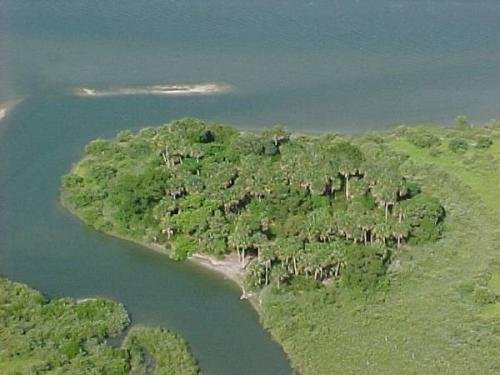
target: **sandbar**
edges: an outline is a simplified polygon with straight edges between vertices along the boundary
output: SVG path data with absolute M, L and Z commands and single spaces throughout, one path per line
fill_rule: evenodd
M 15 99 L 9 100 L 3 103 L 0 103 L 0 121 L 7 116 L 8 111 L 15 107 L 18 104 L 24 99 L 21 98 L 17 98 L 19 99 Z
M 78 96 L 89 97 L 112 96 L 135 95 L 204 95 L 221 93 L 229 91 L 232 87 L 230 85 L 223 83 L 214 83 L 186 84 L 166 84 L 143 86 L 120 87 L 105 89 L 101 89 L 85 87 L 79 87 L 74 90 L 74 94 Z

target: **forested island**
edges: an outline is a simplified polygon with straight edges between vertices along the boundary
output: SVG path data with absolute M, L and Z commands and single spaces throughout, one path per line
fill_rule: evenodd
M 62 181 L 62 203 L 89 225 L 101 231 L 158 248 L 179 261 L 200 253 L 219 259 L 235 253 L 242 273 L 241 284 L 259 298 L 262 321 L 290 356 L 295 367 L 305 373 L 377 371 L 383 373 L 395 368 L 411 371 L 489 371 L 499 369 L 498 304 L 498 228 L 499 138 L 498 122 L 474 128 L 462 117 L 453 130 L 431 126 L 401 127 L 386 133 L 308 135 L 291 133 L 280 127 L 245 133 L 227 125 L 205 123 L 196 119 L 182 119 L 157 128 L 145 128 L 136 133 L 124 130 L 111 140 L 96 139 L 87 146 L 84 157 Z
M 107 344 L 106 339 L 122 334 L 131 322 L 123 305 L 107 299 L 99 298 L 76 300 L 68 298 L 49 300 L 28 286 L 0 278 L 0 373 L 5 374 L 151 374 L 198 374 L 198 367 L 187 346 L 186 342 L 174 333 L 160 328 L 140 327 L 131 327 L 120 347 Z

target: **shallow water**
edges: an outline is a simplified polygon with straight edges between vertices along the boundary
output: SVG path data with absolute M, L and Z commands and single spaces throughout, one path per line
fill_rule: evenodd
M 161 324 L 182 334 L 190 343 L 205 374 L 275 374 L 291 372 L 283 352 L 258 325 L 258 318 L 247 302 L 239 302 L 239 291 L 232 283 L 192 264 L 171 262 L 168 258 L 132 244 L 105 236 L 84 227 L 57 204 L 59 179 L 81 155 L 85 143 L 96 137 L 110 137 L 122 129 L 156 125 L 178 117 L 191 116 L 253 128 L 279 123 L 301 131 L 352 131 L 381 128 L 398 122 L 451 121 L 457 114 L 466 114 L 476 122 L 499 116 L 500 88 L 500 3 L 496 1 L 310 1 L 238 2 L 226 1 L 152 1 L 147 3 L 129 0 L 117 2 L 0 0 L 0 102 L 20 96 L 27 97 L 0 124 L 0 274 L 28 283 L 51 296 L 109 296 L 125 303 L 136 323 Z M 234 89 L 218 95 L 170 97 L 148 96 L 78 97 L 70 95 L 77 86 L 102 88 L 201 82 L 224 82 Z
M 264 126 L 278 122 L 302 130 L 354 130 L 381 127 L 400 122 L 435 121 L 451 122 L 456 115 L 465 114 L 477 122 L 499 116 L 498 103 L 500 99 L 500 3 L 496 0 L 447 0 L 303 1 L 293 0 L 238 2 L 224 0 L 204 1 L 149 1 L 147 6 L 138 1 L 124 0 L 119 3 L 96 1 L 56 1 L 0 0 L 0 101 L 13 95 L 56 93 L 74 86 L 96 86 L 100 87 L 172 83 L 227 82 L 235 87 L 234 93 L 214 102 L 192 101 L 181 111 L 167 113 L 167 119 L 178 114 L 202 115 L 212 119 L 222 119 L 243 126 Z M 153 103 L 169 106 L 171 102 L 168 97 Z

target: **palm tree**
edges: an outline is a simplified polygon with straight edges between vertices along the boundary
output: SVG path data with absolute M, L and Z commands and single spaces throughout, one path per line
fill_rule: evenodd
M 250 229 L 243 223 L 237 222 L 234 229 L 228 237 L 228 245 L 233 248 L 237 251 L 241 269 L 246 267 L 246 250 L 249 246 L 251 241 L 250 238 Z
M 401 245 L 404 240 L 408 237 L 410 229 L 408 224 L 403 222 L 393 222 L 392 225 L 392 234 L 396 239 L 397 243 L 397 247 L 400 248 Z
M 359 225 L 363 233 L 363 241 L 366 246 L 371 239 L 372 235 L 372 231 L 375 224 L 375 221 L 373 216 L 370 212 L 366 212 L 361 216 L 359 218 Z
M 385 222 L 388 218 L 389 207 L 394 205 L 396 203 L 398 194 L 398 188 L 394 186 L 396 181 L 390 180 L 388 175 L 386 182 L 385 180 L 384 183 L 378 183 L 373 186 L 371 190 L 373 195 L 379 204 L 380 206 L 384 208 L 385 216 Z
M 342 141 L 344 142 L 335 143 L 331 149 L 333 159 L 334 159 L 333 163 L 338 166 L 338 170 L 340 174 L 344 177 L 345 183 L 345 195 L 346 199 L 349 199 L 349 179 L 351 175 L 355 175 L 360 169 L 363 158 L 363 156 L 359 148 L 355 146 L 348 142 Z
M 303 242 L 296 238 L 290 237 L 278 237 L 275 243 L 277 255 L 280 260 L 291 269 L 294 275 L 298 275 L 298 259 L 304 248 Z
M 387 239 L 391 237 L 392 233 L 392 229 L 391 224 L 385 221 L 381 222 L 376 223 L 373 229 L 373 233 L 376 239 L 381 241 L 380 242 L 385 245 Z
M 281 283 L 286 281 L 290 279 L 291 275 L 286 265 L 282 263 L 277 264 L 279 265 L 273 267 L 273 273 L 277 282 L 277 288 L 280 289 Z
M 272 264 L 272 263 L 275 259 L 273 244 L 269 244 L 269 245 L 263 247 L 263 248 L 260 255 L 260 261 L 264 266 L 265 280 L 264 285 L 268 285 L 269 283 L 269 274 L 271 270 Z

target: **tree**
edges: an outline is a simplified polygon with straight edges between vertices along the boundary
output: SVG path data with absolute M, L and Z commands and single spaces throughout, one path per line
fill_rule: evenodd
M 290 272 L 297 276 L 299 271 L 298 268 L 298 259 L 303 251 L 304 247 L 304 243 L 296 238 L 292 237 L 280 237 L 275 241 L 276 250 L 278 257 L 281 261 L 287 268 Z
M 228 237 L 228 245 L 237 251 L 241 269 L 246 267 L 246 249 L 250 246 L 251 240 L 251 231 L 248 225 L 244 222 L 238 221 L 235 226 L 233 230 Z
M 334 164 L 338 166 L 338 171 L 341 173 L 345 180 L 345 193 L 346 199 L 349 199 L 349 179 L 351 175 L 355 175 L 359 170 L 360 167 L 363 160 L 363 156 L 359 148 L 355 146 L 348 142 L 343 141 L 335 144 L 330 151 L 334 160 Z
M 262 247 L 262 251 L 259 253 L 260 257 L 260 263 L 263 264 L 264 270 L 264 285 L 268 285 L 269 283 L 269 275 L 271 270 L 272 264 L 272 262 L 275 260 L 274 245 L 275 244 L 269 243 Z

